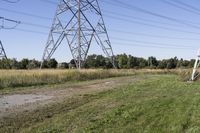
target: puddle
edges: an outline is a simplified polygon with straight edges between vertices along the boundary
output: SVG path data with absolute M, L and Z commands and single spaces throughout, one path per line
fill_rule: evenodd
M 11 108 L 15 106 L 18 106 L 30 103 L 34 103 L 40 101 L 49 100 L 53 98 L 53 96 L 40 95 L 28 94 L 25 94 L 21 95 L 13 95 L 0 97 L 0 110 L 3 109 Z

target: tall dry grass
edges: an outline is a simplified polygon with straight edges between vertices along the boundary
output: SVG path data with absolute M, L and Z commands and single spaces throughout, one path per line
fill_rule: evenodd
M 0 89 L 12 87 L 20 87 L 31 86 L 40 85 L 51 84 L 64 83 L 70 81 L 79 81 L 90 80 L 108 78 L 112 77 L 129 76 L 139 74 L 176 74 L 181 76 L 183 80 L 184 80 L 188 79 L 191 74 L 190 70 L 159 70 L 145 69 L 137 70 L 133 69 L 119 70 L 114 70 L 116 69 L 111 70 L 95 69 L 91 69 L 89 70 L 39 70 L 0 70 Z
M 108 70 L 62 70 L 0 70 L 0 89 L 10 87 L 18 87 L 31 86 L 38 85 L 51 84 L 62 83 L 70 81 L 80 81 L 87 80 L 100 79 L 112 77 L 125 76 L 136 74 L 133 72 L 126 71 Z

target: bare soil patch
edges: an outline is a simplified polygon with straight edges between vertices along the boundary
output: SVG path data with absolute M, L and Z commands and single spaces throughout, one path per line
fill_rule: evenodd
M 92 81 L 87 81 L 87 83 L 83 82 L 82 84 L 78 84 L 74 83 L 73 85 L 66 87 L 62 85 L 60 87 L 59 85 L 52 89 L 48 89 L 45 85 L 44 88 L 39 89 L 35 89 L 29 90 L 26 93 L 26 90 L 22 90 L 20 93 L 20 91 L 15 94 L 11 93 L 12 94 L 0 94 L 0 118 L 2 117 L 6 117 L 9 115 L 14 115 L 18 112 L 29 111 L 41 107 L 50 103 L 57 102 L 61 102 L 63 99 L 70 98 L 77 95 L 91 94 L 92 93 L 104 91 L 122 85 L 134 82 L 138 80 L 138 78 L 132 77 L 120 77 L 118 78 L 113 78 L 100 80 Z
M 0 99 L 0 109 L 2 110 L 14 107 L 19 106 L 26 104 L 37 102 L 51 99 L 52 98 L 54 97 L 52 96 L 43 95 L 27 94 L 15 94 L 17 95 L 2 96 Z

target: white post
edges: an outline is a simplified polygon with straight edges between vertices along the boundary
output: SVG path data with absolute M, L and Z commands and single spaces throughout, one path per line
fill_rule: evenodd
M 199 68 L 200 55 L 200 48 L 198 51 L 196 60 L 194 66 L 192 74 L 191 80 L 194 81 L 196 77 L 195 76 L 198 66 Z

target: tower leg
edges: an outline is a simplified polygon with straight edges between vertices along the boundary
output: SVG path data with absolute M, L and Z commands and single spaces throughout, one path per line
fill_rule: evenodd
M 0 59 L 4 59 L 3 58 L 7 59 L 6 53 L 3 46 L 2 42 L 0 40 Z

